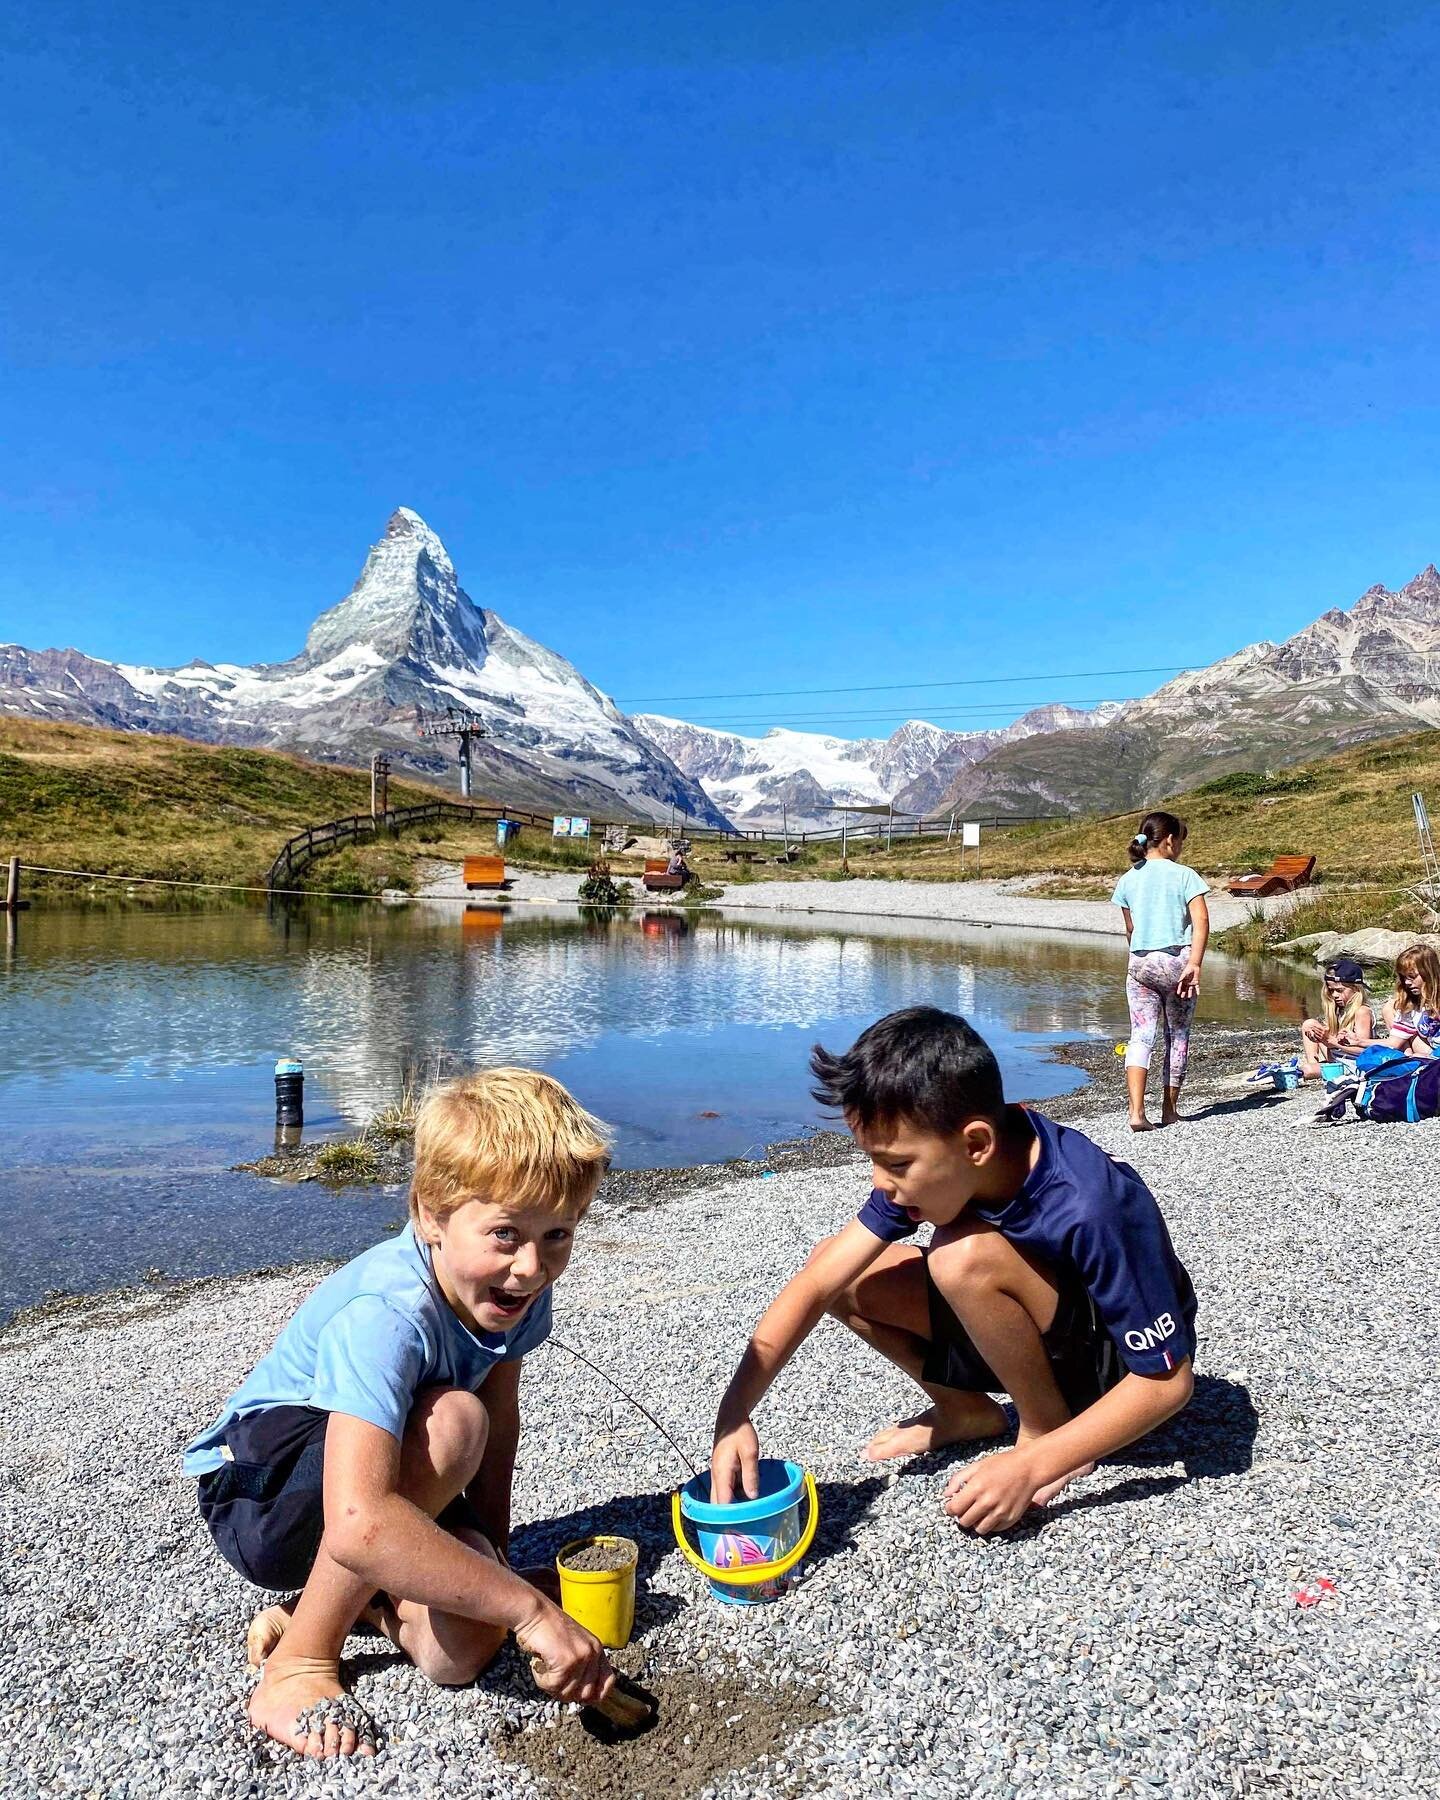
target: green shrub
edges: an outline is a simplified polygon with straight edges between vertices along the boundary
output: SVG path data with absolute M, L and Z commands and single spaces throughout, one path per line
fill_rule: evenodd
M 1318 785 L 1317 777 L 1312 771 L 1300 771 L 1285 775 L 1269 775 L 1254 771 L 1238 771 L 1212 779 L 1193 790 L 1197 796 L 1246 798 L 1273 797 L 1310 791 Z
M 629 904 L 633 899 L 633 892 L 629 883 L 618 882 L 613 877 L 607 859 L 599 858 L 592 863 L 585 878 L 578 887 L 577 894 L 580 901 L 593 906 L 611 906 Z
M 376 1152 L 362 1139 L 335 1142 L 323 1146 L 316 1154 L 315 1167 L 321 1179 L 335 1185 L 376 1181 L 380 1175 L 380 1165 Z

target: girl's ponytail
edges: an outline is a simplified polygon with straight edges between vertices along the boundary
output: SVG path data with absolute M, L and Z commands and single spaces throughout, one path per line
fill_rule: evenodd
M 1186 825 L 1179 817 L 1170 812 L 1157 810 L 1147 814 L 1142 821 L 1139 829 L 1126 847 L 1133 867 L 1140 867 L 1146 860 L 1148 852 L 1164 841 L 1168 837 L 1174 837 L 1178 846 L 1187 835 Z

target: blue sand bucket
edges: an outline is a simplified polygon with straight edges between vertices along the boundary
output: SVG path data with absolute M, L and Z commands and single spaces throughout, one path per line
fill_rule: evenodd
M 1281 1092 L 1295 1091 L 1300 1085 L 1302 1078 L 1298 1068 L 1283 1067 L 1272 1071 L 1272 1082 L 1275 1089 Z
M 759 1498 L 719 1506 L 709 1501 L 710 1475 L 706 1470 L 687 1483 L 672 1499 L 672 1524 L 677 1544 L 688 1561 L 708 1577 L 712 1593 L 724 1603 L 755 1604 L 778 1598 L 787 1585 L 785 1578 L 796 1568 L 810 1547 L 818 1525 L 819 1507 L 814 1478 L 796 1463 L 763 1458 L 759 1465 Z M 687 1520 L 695 1529 L 700 1549 L 691 1546 L 686 1530 Z M 808 1500 L 808 1518 L 802 1530 L 801 1507 Z
M 1321 1076 L 1329 1087 L 1345 1079 L 1347 1073 L 1346 1066 L 1343 1061 L 1327 1061 L 1320 1065 Z

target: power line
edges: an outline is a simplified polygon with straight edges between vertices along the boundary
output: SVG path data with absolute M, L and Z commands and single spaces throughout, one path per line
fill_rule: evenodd
M 826 712 L 791 714 L 778 719 L 775 715 L 698 715 L 681 722 L 723 730 L 733 725 L 758 724 L 788 729 L 799 724 L 900 718 L 906 713 L 904 707 L 892 707 L 881 711 L 836 713 Z M 949 717 L 999 714 L 1008 718 L 1044 707 L 1067 706 L 1079 711 L 1092 709 L 1102 705 L 1117 705 L 1127 703 L 1117 698 L 1099 700 L 1070 700 L 1020 701 L 969 706 L 925 708 L 923 723 Z
M 968 678 L 935 682 L 909 682 L 840 687 L 811 687 L 797 689 L 639 697 L 629 697 L 623 702 L 626 710 L 636 707 L 704 701 L 860 693 L 911 691 L 985 685 L 1011 685 L 1034 681 L 1098 679 L 1122 676 L 1156 674 L 1176 674 L 1184 671 L 1185 665 L 1166 665 L 1139 668 L 1080 671 L 998 677 Z

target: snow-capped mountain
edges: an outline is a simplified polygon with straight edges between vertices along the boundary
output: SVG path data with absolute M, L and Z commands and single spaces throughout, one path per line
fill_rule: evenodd
M 285 663 L 251 666 L 194 662 L 182 668 L 164 669 L 98 661 L 73 650 L 34 651 L 0 644 L 0 708 L 6 711 L 187 736 L 207 741 L 301 750 L 316 759 L 365 764 L 375 750 L 386 750 L 394 763 L 458 784 L 453 749 L 416 739 L 414 711 L 455 707 L 481 715 L 490 733 L 474 749 L 475 790 L 523 806 L 667 820 L 673 807 L 706 825 L 726 822 L 704 793 L 564 658 L 521 633 L 465 594 L 441 540 L 415 512 L 403 507 L 394 513 L 349 596 L 315 620 L 301 654 Z
M 939 803 L 945 808 L 1112 811 L 1151 805 L 1202 781 L 1241 770 L 1267 771 L 1370 739 L 1440 724 L 1440 574 L 1432 564 L 1396 592 L 1376 584 L 1348 610 L 1331 609 L 1282 644 L 1260 641 L 1199 670 L 1185 672 L 1151 694 L 1120 706 L 1102 730 L 1082 735 L 1066 729 L 998 749 L 981 762 L 958 771 Z
M 1110 704 L 1090 711 L 1054 705 L 1038 709 L 1000 730 L 954 732 L 924 721 L 910 720 L 889 737 L 852 739 L 775 727 L 758 738 L 694 725 L 661 715 L 637 714 L 630 721 L 708 794 L 736 825 L 759 828 L 787 820 L 793 829 L 813 829 L 837 824 L 839 806 L 894 803 L 903 811 L 926 813 L 960 768 L 989 755 L 998 746 L 1038 732 L 1103 724 L 1115 710 Z

